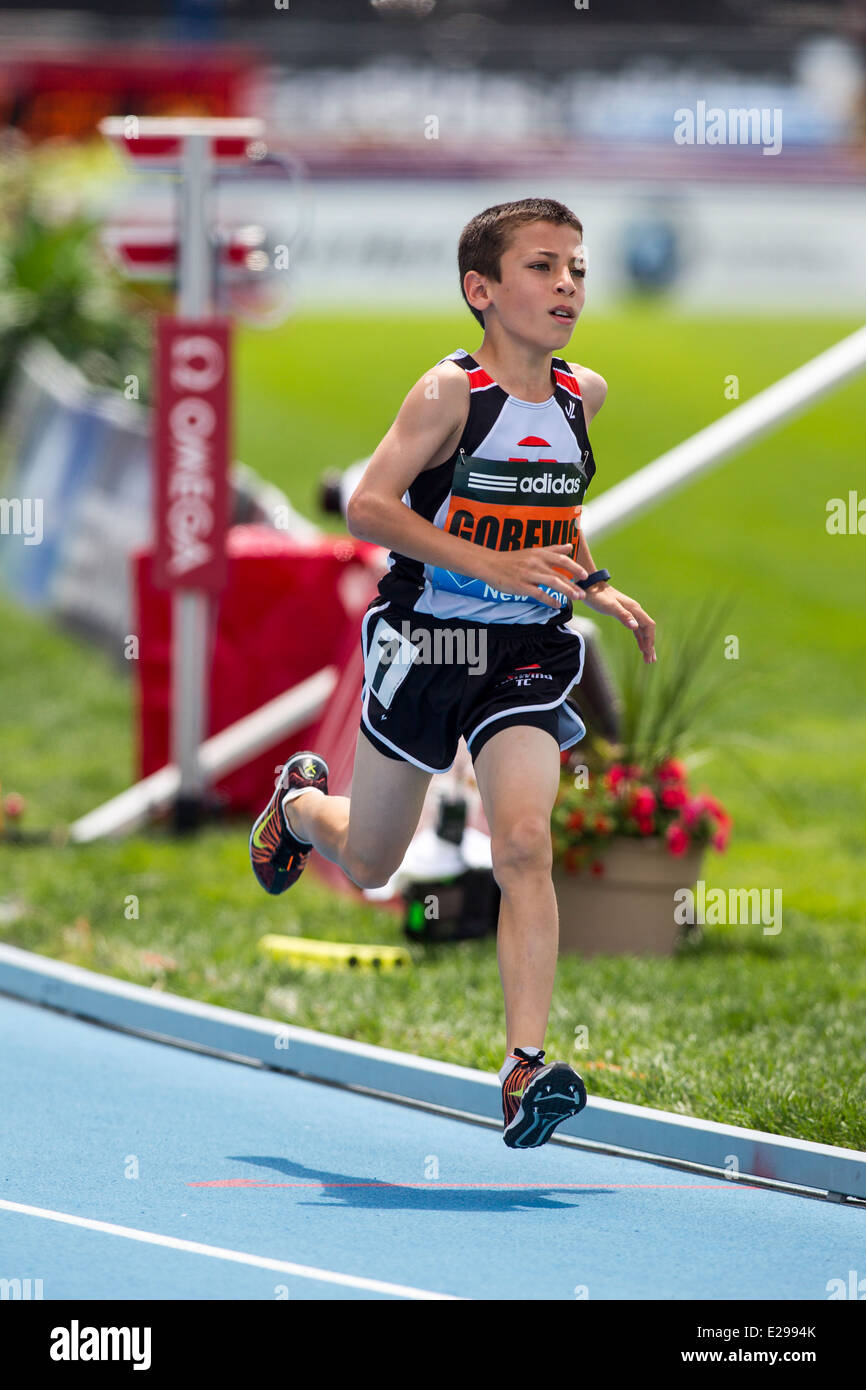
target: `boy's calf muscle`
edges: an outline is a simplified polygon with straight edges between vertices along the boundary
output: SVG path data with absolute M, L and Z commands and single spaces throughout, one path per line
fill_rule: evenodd
M 359 886 L 376 887 L 385 883 L 401 864 L 418 824 L 431 777 L 429 773 L 402 759 L 392 759 L 379 752 L 359 730 L 351 788 L 349 824 L 345 850 L 345 869 Z

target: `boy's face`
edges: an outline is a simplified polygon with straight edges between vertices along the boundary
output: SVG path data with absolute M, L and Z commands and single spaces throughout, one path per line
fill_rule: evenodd
M 509 332 L 552 351 L 565 346 L 571 337 L 585 300 L 585 272 L 581 236 L 573 227 L 539 221 L 520 225 L 512 232 L 510 243 L 501 258 L 501 283 L 487 279 L 487 304 L 477 303 L 489 325 L 487 309 L 491 305 L 502 324 Z M 563 318 L 555 314 L 555 309 L 566 312 Z

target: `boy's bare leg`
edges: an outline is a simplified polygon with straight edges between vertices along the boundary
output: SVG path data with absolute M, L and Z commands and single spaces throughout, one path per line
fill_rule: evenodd
M 359 730 L 357 741 L 350 798 L 328 795 L 311 788 L 285 806 L 291 830 L 329 860 L 336 863 L 360 887 L 382 886 L 400 865 L 419 821 L 431 775 L 410 763 L 389 758 L 380 753 Z
M 553 991 L 558 948 L 559 922 L 552 876 L 550 817 L 559 786 L 560 762 L 558 745 L 546 731 L 530 726 L 514 726 L 502 730 L 487 741 L 475 763 L 475 774 L 492 837 L 493 873 L 502 893 L 498 930 L 498 959 L 505 1001 L 507 1052 L 518 1046 L 543 1048 Z

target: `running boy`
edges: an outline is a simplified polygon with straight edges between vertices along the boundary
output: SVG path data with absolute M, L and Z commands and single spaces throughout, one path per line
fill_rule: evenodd
M 543 1047 L 553 990 L 558 944 L 558 913 L 552 879 L 550 819 L 559 784 L 561 753 L 587 732 L 565 697 L 581 677 L 585 643 L 567 624 L 576 599 L 632 628 L 645 662 L 655 661 L 653 622 L 637 602 L 611 586 L 607 570 L 597 570 L 579 525 L 583 495 L 596 470 L 586 428 L 605 400 L 606 383 L 596 372 L 555 355 L 571 338 L 585 299 L 586 260 L 580 220 L 559 201 L 532 198 L 488 208 L 470 221 L 461 234 L 458 257 L 462 296 L 485 334 L 474 356 L 460 348 L 438 362 L 409 392 L 391 428 L 373 454 L 346 510 L 350 533 L 390 549 L 389 568 L 361 623 L 365 668 L 363 704 L 350 798 L 328 796 L 326 763 L 310 751 L 288 759 L 273 797 L 253 828 L 250 850 L 254 874 L 268 893 L 281 893 L 298 879 L 314 847 L 362 887 L 382 886 L 399 866 L 415 832 L 431 776 L 451 768 L 461 734 L 466 739 L 491 836 L 493 872 L 501 891 L 497 954 L 505 1001 L 507 1055 L 501 1072 L 505 1144 L 534 1148 L 587 1103 L 584 1082 L 566 1061 L 545 1064 Z

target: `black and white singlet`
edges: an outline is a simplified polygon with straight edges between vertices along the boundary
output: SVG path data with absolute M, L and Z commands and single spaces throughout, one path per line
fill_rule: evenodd
M 477 544 L 501 551 L 570 542 L 576 558 L 583 498 L 595 471 L 578 382 L 564 359 L 552 358 L 552 393 L 547 401 L 532 404 L 507 394 L 463 348 L 439 361 L 455 361 L 467 374 L 471 390 L 468 417 L 456 449 L 446 462 L 417 476 L 401 500 L 434 525 Z M 572 617 L 572 601 L 561 593 L 562 607 L 556 611 L 535 598 L 501 592 L 479 580 L 390 551 L 387 571 L 378 585 L 381 596 L 406 609 L 438 619 L 491 624 L 562 624 Z M 558 590 L 545 586 L 547 592 L 556 597 Z

